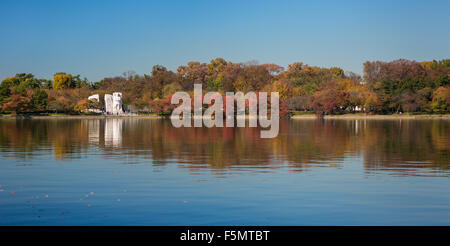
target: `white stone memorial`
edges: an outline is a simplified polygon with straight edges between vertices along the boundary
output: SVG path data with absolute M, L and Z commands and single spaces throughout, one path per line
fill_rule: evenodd
M 122 93 L 118 92 L 114 92 L 116 93 L 113 93 L 113 114 L 117 115 L 119 114 L 123 114 L 122 105 Z
M 122 93 L 120 92 L 114 92 L 113 95 L 107 94 L 105 94 L 105 110 L 108 114 L 119 115 L 124 113 L 122 107 Z
M 112 95 L 108 94 L 105 94 L 104 98 L 105 102 L 105 109 L 106 113 L 110 114 L 113 113 L 113 99 Z
M 99 94 L 95 94 L 90 96 L 89 95 L 88 100 L 92 101 L 96 101 L 99 102 L 100 101 L 99 96 Z

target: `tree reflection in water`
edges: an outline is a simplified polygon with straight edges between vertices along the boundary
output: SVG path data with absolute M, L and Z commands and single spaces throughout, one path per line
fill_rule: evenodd
M 341 167 L 346 160 L 353 158 L 360 161 L 367 173 L 388 170 L 400 175 L 421 175 L 437 173 L 446 175 L 450 161 L 450 129 L 448 120 L 317 120 L 313 119 L 297 120 L 280 120 L 280 131 L 278 137 L 271 139 L 260 139 L 260 128 L 174 128 L 169 120 L 153 119 L 115 119 L 0 119 L 0 156 L 5 157 L 22 158 L 27 159 L 51 153 L 55 160 L 69 160 L 73 158 L 88 158 L 87 151 L 96 151 L 108 158 L 126 158 L 156 165 L 164 165 L 174 163 L 193 172 L 204 169 L 219 171 L 228 169 L 239 170 L 268 171 L 279 168 L 288 168 L 293 171 L 303 171 L 320 167 Z

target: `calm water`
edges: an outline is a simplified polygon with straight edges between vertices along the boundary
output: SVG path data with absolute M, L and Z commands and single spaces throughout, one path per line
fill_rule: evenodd
M 173 128 L 170 121 L 154 119 L 74 119 L 12 120 L 2 119 L 0 123 L 0 225 L 450 225 L 450 120 L 280 120 L 280 135 L 274 139 L 259 139 L 260 128 Z

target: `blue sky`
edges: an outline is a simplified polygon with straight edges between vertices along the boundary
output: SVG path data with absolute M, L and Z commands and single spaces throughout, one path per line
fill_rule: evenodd
M 150 72 L 153 65 L 160 64 L 174 70 L 179 66 L 193 60 L 207 62 L 218 56 L 234 62 L 256 60 L 260 63 L 275 63 L 284 66 L 296 61 L 324 67 L 338 66 L 347 71 L 362 73 L 362 63 L 368 60 L 389 60 L 404 58 L 421 61 L 426 60 L 450 58 L 450 1 L 266 1 L 262 0 L 218 1 L 187 0 L 183 1 L 118 1 L 114 0 L 40 1 L 0 0 L 0 80 L 20 72 L 30 72 L 40 77 L 51 78 L 55 72 L 64 72 L 82 75 L 95 82 L 105 77 L 118 75 L 131 70 L 141 74 Z

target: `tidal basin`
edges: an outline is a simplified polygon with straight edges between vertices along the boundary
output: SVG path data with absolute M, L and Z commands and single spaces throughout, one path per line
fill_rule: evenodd
M 260 139 L 260 128 L 214 128 L 176 128 L 166 119 L 109 118 L 105 119 L 0 119 L 0 225 L 450 225 L 450 119 L 419 120 L 407 119 L 384 120 L 326 119 L 281 119 L 278 137 L 268 139 Z

